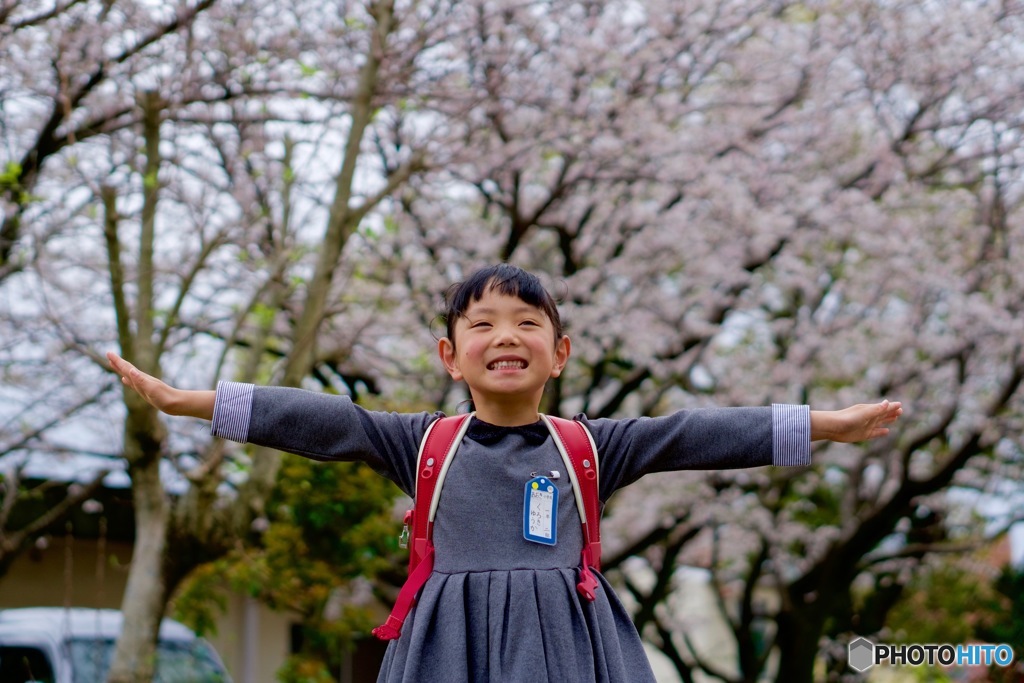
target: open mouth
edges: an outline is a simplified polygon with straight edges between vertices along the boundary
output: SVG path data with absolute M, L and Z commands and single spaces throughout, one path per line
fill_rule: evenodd
M 527 368 L 527 363 L 522 360 L 499 360 L 490 363 L 486 366 L 490 370 L 496 370 L 500 371 L 505 370 L 519 370 Z

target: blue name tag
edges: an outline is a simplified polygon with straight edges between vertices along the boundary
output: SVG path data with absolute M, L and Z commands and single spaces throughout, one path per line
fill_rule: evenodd
M 523 528 L 523 533 L 526 540 L 548 545 L 555 545 L 557 538 L 557 522 L 558 490 L 554 483 L 547 477 L 535 477 L 526 483 L 524 499 Z

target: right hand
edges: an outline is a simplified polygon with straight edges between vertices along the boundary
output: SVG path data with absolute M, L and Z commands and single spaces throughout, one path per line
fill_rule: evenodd
M 120 375 L 122 383 L 132 389 L 153 406 L 161 410 L 170 402 L 170 394 L 173 390 L 170 386 L 158 379 L 141 371 L 113 352 L 107 352 L 106 356 L 115 372 Z
M 141 371 L 113 352 L 108 352 L 106 355 L 114 371 L 120 375 L 123 384 L 136 392 L 147 402 L 162 412 L 172 415 L 181 415 L 212 419 L 215 391 L 186 391 L 177 389 L 150 375 Z

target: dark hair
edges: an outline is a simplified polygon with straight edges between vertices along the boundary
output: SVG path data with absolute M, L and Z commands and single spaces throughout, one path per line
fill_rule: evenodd
M 480 300 L 487 291 L 493 290 L 501 295 L 514 296 L 528 304 L 541 309 L 552 322 L 556 341 L 563 336 L 563 327 L 555 300 L 536 276 L 518 267 L 505 263 L 480 268 L 463 282 L 452 285 L 446 293 L 446 313 L 444 317 L 446 325 L 448 338 L 454 343 L 454 332 L 456 320 L 463 316 L 472 302 Z

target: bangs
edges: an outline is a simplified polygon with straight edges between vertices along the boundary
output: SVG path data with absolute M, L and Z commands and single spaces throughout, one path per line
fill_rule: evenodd
M 446 324 L 449 339 L 453 339 L 455 321 L 464 315 L 470 304 L 481 299 L 487 291 L 493 291 L 501 295 L 517 297 L 526 303 L 544 311 L 551 321 L 555 329 L 556 339 L 562 337 L 562 325 L 555 301 L 536 276 L 518 267 L 503 263 L 483 268 L 473 273 L 468 279 L 449 288 L 446 298 L 447 303 Z

